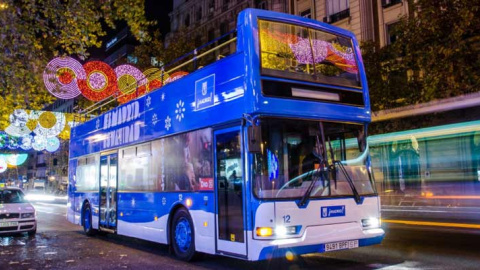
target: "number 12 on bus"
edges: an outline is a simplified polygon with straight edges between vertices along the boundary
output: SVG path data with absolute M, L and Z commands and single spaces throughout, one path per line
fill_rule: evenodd
M 234 52 L 175 81 L 73 128 L 70 147 L 68 220 L 83 227 L 88 236 L 100 231 L 133 237 L 170 245 L 175 255 L 184 260 L 190 260 L 197 252 L 229 256 L 249 260 L 261 260 L 285 256 L 347 249 L 381 243 L 384 235 L 380 222 L 380 203 L 371 172 L 366 135 L 367 125 L 370 121 L 370 109 L 366 79 L 358 44 L 352 33 L 314 20 L 262 10 L 246 9 L 238 15 L 235 43 L 230 42 L 230 48 L 235 47 Z

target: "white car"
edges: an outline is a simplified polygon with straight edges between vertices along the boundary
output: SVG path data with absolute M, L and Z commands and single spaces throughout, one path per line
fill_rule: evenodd
M 24 198 L 24 194 L 20 188 L 6 187 L 4 188 L 0 188 L 0 235 L 5 234 L 27 232 L 31 236 L 35 235 L 37 227 L 36 216 L 34 207 Z

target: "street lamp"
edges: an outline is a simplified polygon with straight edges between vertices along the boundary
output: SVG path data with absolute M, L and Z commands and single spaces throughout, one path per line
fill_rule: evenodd
M 8 8 L 8 4 L 6 3 L 4 3 L 0 2 L 0 10 L 4 10 Z

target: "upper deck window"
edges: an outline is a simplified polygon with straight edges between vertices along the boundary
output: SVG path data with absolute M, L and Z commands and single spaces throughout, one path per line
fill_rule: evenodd
M 351 39 L 321 31 L 299 26 L 271 21 L 259 20 L 260 46 L 262 74 L 266 75 L 300 80 L 304 80 L 328 84 L 355 87 L 361 86 L 358 68 Z

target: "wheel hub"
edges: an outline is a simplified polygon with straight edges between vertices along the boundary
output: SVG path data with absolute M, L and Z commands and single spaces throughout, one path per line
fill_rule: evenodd
M 191 228 L 189 223 L 187 219 L 183 217 L 178 221 L 178 222 L 176 226 L 175 233 L 175 240 L 178 247 L 184 252 L 188 250 L 191 244 Z

